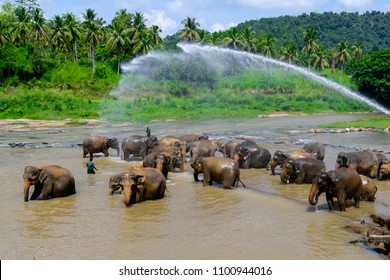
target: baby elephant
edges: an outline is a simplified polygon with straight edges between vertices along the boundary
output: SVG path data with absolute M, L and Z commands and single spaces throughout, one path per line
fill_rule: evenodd
M 374 180 L 366 176 L 362 175 L 360 175 L 360 176 L 362 180 L 362 184 L 361 199 L 365 199 L 368 201 L 372 201 L 372 203 L 375 199 L 375 195 L 377 191 L 377 188 L 375 184 Z
M 196 182 L 199 182 L 198 175 L 203 172 L 203 185 L 205 186 L 212 185 L 213 182 L 215 182 L 223 185 L 225 189 L 230 189 L 238 186 L 238 180 L 245 186 L 240 179 L 240 171 L 238 165 L 234 163 L 234 161 L 230 159 L 219 157 L 202 157 L 195 160 L 191 165 L 194 170 L 194 178 Z

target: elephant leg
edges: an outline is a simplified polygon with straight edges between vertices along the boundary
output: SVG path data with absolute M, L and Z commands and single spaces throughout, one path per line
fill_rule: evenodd
M 326 193 L 326 198 L 328 206 L 330 210 L 335 210 L 334 204 L 333 201 L 333 195 L 328 193 Z
M 305 175 L 306 175 L 305 172 L 301 172 L 303 171 L 299 172 L 297 177 L 295 181 L 296 184 L 302 184 L 304 183 Z
M 210 172 L 208 170 L 204 170 L 203 175 L 203 185 L 206 186 L 210 186 L 212 184 Z
M 340 211 L 346 211 L 346 204 L 345 206 L 346 199 L 346 195 L 344 191 L 339 191 L 337 195 L 338 202 L 340 209 Z M 355 202 L 356 204 L 356 201 Z

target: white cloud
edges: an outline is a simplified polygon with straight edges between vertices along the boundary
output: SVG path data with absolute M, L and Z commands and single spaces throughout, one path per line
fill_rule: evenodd
M 337 0 L 338 3 L 345 7 L 350 8 L 360 8 L 367 7 L 371 6 L 372 2 L 372 0 Z
M 148 19 L 148 23 L 151 25 L 155 25 L 159 26 L 162 31 L 162 35 L 163 37 L 172 33 L 176 32 L 177 27 L 177 23 L 174 19 L 169 18 L 165 12 L 161 10 L 153 10 L 149 13 L 145 13 L 144 16 Z
M 217 22 L 217 23 L 212 24 L 210 28 L 210 32 L 217 32 L 225 30 L 225 26 L 221 23 Z
M 182 12 L 185 7 L 184 8 L 184 4 L 182 0 L 177 0 L 167 3 L 167 6 L 170 11 L 175 12 Z

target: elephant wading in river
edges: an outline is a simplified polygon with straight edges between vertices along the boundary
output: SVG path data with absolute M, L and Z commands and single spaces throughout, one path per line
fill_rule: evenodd
M 271 170 L 272 175 L 276 175 L 275 169 L 277 166 L 281 166 L 284 162 L 286 160 L 290 158 L 292 159 L 309 158 L 317 158 L 317 155 L 314 153 L 310 153 L 303 150 L 295 150 L 288 152 L 283 152 L 279 150 L 275 152 L 273 157 L 269 164 L 269 166 Z
M 335 165 L 335 169 L 342 167 L 346 167 L 351 168 L 355 170 L 360 174 L 365 175 L 371 178 L 376 178 L 378 174 L 379 166 L 380 163 L 378 159 L 377 155 L 367 151 L 359 151 L 357 152 L 347 152 L 349 153 L 341 152 L 339 153 Z
M 94 152 L 95 153 L 103 153 L 105 157 L 109 157 L 109 148 L 116 149 L 117 151 L 117 155 L 119 158 L 120 151 L 118 142 L 116 138 L 110 138 L 102 136 L 92 136 L 85 138 L 82 145 L 83 149 L 83 155 L 84 159 L 87 156 L 88 152 L 92 158 Z
M 288 159 L 283 162 L 281 169 L 280 178 L 283 183 L 297 183 L 295 184 L 311 183 L 314 176 L 319 172 L 326 171 L 325 165 L 323 161 L 312 158 L 302 158 L 300 159 Z
M 39 167 L 31 166 L 26 166 L 24 171 L 23 178 L 24 182 L 23 186 L 24 190 L 24 201 L 27 202 L 29 194 L 29 189 L 32 184 L 35 188 L 30 200 L 36 200 L 42 193 L 42 199 L 45 200 L 51 198 L 68 196 L 76 193 L 75 184 L 75 180 L 73 176 L 70 171 L 60 166 L 56 165 L 50 165 L 46 166 Z
M 362 183 L 361 200 L 364 199 L 365 199 L 372 202 L 375 201 L 375 195 L 377 191 L 377 188 L 375 184 L 374 180 L 366 176 L 362 175 L 360 175 L 361 179 L 362 179 Z
M 316 154 L 317 157 L 316 158 L 320 160 L 323 160 L 325 156 L 325 145 L 321 143 L 315 142 L 311 143 L 308 143 L 303 146 L 302 150 L 307 152 L 309 153 Z
M 146 156 L 142 163 L 143 163 L 143 167 L 152 167 L 157 169 L 161 171 L 166 179 L 167 179 L 168 173 L 169 171 L 174 172 L 174 168 L 173 163 L 171 158 L 163 153 L 152 152 L 147 156 Z
M 199 181 L 198 176 L 201 173 L 203 173 L 203 185 L 206 186 L 212 185 L 213 182 L 223 185 L 225 189 L 230 189 L 238 186 L 238 180 L 245 186 L 240 179 L 240 171 L 237 165 L 233 160 L 225 158 L 219 157 L 206 157 L 204 158 L 199 158 L 192 163 L 191 162 L 191 166 L 194 170 L 194 178 L 197 183 Z
M 192 162 L 201 157 L 214 157 L 217 151 L 222 153 L 224 158 L 225 156 L 226 158 L 226 151 L 224 142 L 221 140 L 197 140 L 199 141 L 194 141 L 191 147 L 190 153 L 191 161 Z
M 341 211 L 346 211 L 346 199 L 353 199 L 355 207 L 359 209 L 359 201 L 361 196 L 362 188 L 362 181 L 360 176 L 357 171 L 350 168 L 341 167 L 341 168 L 335 170 L 331 170 L 327 172 L 322 172 L 316 174 L 312 181 L 312 186 L 310 190 L 308 200 L 311 205 L 315 205 L 318 203 L 318 199 L 321 193 L 326 192 L 326 197 L 327 203 L 330 211 L 335 209 L 333 201 L 333 197 L 337 198 L 340 210 Z
M 268 149 L 262 148 L 258 146 L 255 142 L 250 140 L 247 140 L 236 146 L 234 154 L 234 160 L 239 166 L 239 168 L 247 169 L 252 168 L 266 168 L 271 160 L 271 155 Z
M 158 140 L 155 136 L 151 136 L 149 137 L 147 136 L 133 135 L 123 139 L 121 145 L 123 155 L 123 159 L 128 162 L 130 155 L 132 155 L 136 157 L 140 157 L 143 159 L 149 154 L 152 149 L 158 145 Z
M 121 189 L 123 190 L 124 200 L 125 205 L 127 206 L 147 200 L 154 200 L 163 198 L 165 196 L 166 182 L 164 175 L 157 169 L 149 167 L 145 167 L 145 168 L 128 172 L 119 173 L 110 177 L 109 188 L 109 194 L 111 194 L 116 190 Z

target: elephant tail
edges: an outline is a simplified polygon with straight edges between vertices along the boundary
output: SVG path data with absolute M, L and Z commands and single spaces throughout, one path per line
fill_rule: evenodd
M 242 186 L 246 188 L 246 185 L 242 182 L 240 178 L 238 178 L 238 181 L 242 183 L 240 184 L 244 185 Z

